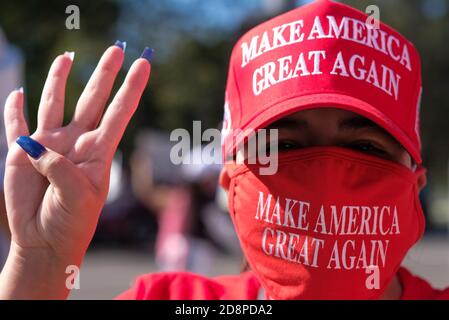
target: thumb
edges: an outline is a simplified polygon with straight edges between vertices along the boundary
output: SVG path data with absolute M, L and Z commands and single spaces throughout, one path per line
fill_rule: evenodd
M 62 155 L 44 146 L 35 140 L 28 136 L 21 136 L 15 141 L 29 156 L 31 162 L 34 167 L 41 175 L 45 176 L 53 187 L 67 200 L 76 200 L 81 190 L 90 183 L 89 182 L 76 165 L 71 161 Z

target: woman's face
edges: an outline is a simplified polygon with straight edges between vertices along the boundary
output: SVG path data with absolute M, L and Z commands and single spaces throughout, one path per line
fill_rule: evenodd
M 413 160 L 407 151 L 387 132 L 369 119 L 352 112 L 334 108 L 321 108 L 317 109 L 304 110 L 285 117 L 271 124 L 268 128 L 273 129 L 278 129 L 278 144 L 279 152 L 316 146 L 337 146 L 351 149 L 389 160 L 405 166 L 411 169 L 414 167 Z

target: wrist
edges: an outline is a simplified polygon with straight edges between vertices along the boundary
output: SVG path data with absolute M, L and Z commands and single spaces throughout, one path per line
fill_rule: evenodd
M 25 248 L 12 241 L 7 261 L 0 275 L 0 299 L 66 299 L 70 291 L 67 285 L 67 280 L 70 275 L 66 273 L 67 267 L 72 266 L 80 267 L 82 257 L 59 255 L 49 248 Z
M 35 261 L 41 261 L 42 263 L 46 263 L 50 265 L 55 266 L 67 264 L 73 264 L 81 261 L 84 254 L 72 252 L 66 253 L 57 252 L 50 247 L 26 247 L 22 246 L 16 242 L 12 239 L 11 241 L 10 250 L 8 257 L 10 256 L 19 262 L 28 263 L 33 263 L 33 265 Z

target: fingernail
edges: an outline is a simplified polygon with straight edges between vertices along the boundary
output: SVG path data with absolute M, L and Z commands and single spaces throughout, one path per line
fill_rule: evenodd
M 150 62 L 151 62 L 153 56 L 154 50 L 152 48 L 146 47 L 145 47 L 140 57 L 143 58 L 144 58 Z
M 23 150 L 29 154 L 32 158 L 37 159 L 46 151 L 45 147 L 38 142 L 34 140 L 28 136 L 21 136 L 17 138 L 16 142 Z
M 68 52 L 67 51 L 63 54 L 69 57 L 72 62 L 74 59 L 75 53 L 74 51 Z
M 24 90 L 22 86 L 15 89 L 15 91 L 17 91 L 23 94 L 24 92 Z
M 123 41 L 123 42 L 119 40 L 117 40 L 114 45 L 122 49 L 123 53 L 124 52 L 126 51 L 126 45 L 127 45 L 126 41 Z

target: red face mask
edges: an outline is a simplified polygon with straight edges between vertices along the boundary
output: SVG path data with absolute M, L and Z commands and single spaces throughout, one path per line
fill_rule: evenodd
M 252 269 L 258 276 L 270 299 L 372 299 L 380 296 L 393 278 L 409 248 L 420 239 L 424 230 L 424 219 L 418 196 L 418 178 L 425 173 L 423 169 L 413 172 L 404 166 L 355 151 L 334 147 L 315 147 L 281 154 L 278 158 L 278 172 L 273 175 L 259 175 L 260 165 L 240 164 L 226 164 L 227 179 L 222 179 L 222 183 L 229 191 L 229 209 L 245 255 Z

